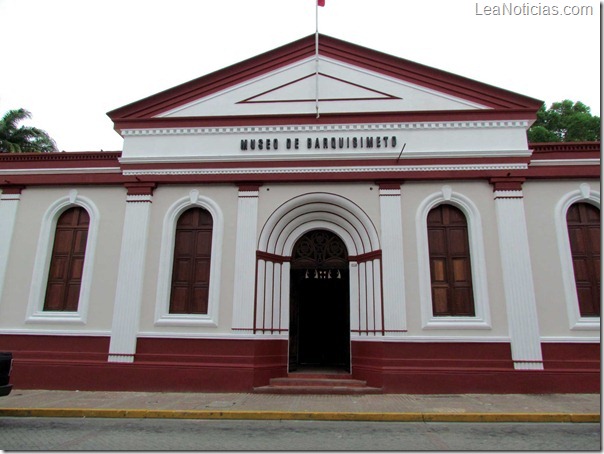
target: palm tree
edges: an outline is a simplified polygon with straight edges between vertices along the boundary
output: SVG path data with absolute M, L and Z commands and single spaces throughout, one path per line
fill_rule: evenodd
M 17 126 L 19 122 L 31 118 L 31 112 L 21 108 L 14 110 L 9 110 L 0 120 L 0 153 L 50 152 L 58 151 L 54 140 L 44 131 L 35 127 Z

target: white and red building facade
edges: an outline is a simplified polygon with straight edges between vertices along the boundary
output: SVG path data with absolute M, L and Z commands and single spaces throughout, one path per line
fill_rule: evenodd
M 14 352 L 13 381 L 16 388 L 191 391 L 250 391 L 294 370 L 344 371 L 386 392 L 431 393 L 476 392 L 600 392 L 600 143 L 527 144 L 526 134 L 542 102 L 322 35 L 317 60 L 313 35 L 108 113 L 124 140 L 123 152 L 0 154 L 0 349 Z

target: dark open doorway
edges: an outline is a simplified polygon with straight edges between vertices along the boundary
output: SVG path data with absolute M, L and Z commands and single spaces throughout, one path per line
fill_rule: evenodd
M 295 244 L 292 256 L 290 282 L 290 322 L 289 371 L 320 370 L 338 370 L 348 372 L 350 367 L 350 327 L 348 254 L 343 241 L 334 233 L 324 230 L 314 230 L 303 235 Z

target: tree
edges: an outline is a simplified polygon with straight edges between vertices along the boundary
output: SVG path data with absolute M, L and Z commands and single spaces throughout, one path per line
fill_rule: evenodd
M 574 103 L 570 100 L 566 100 L 559 102 L 554 102 L 548 110 L 543 104 L 537 113 L 537 119 L 528 132 L 528 140 L 533 143 L 544 142 L 564 142 L 587 141 L 600 141 L 600 117 L 592 115 L 589 107 L 579 101 Z
M 58 151 L 54 140 L 43 130 L 33 127 L 22 126 L 18 127 L 18 123 L 26 119 L 31 118 L 31 112 L 21 108 L 14 110 L 9 110 L 0 120 L 0 153 L 48 152 Z

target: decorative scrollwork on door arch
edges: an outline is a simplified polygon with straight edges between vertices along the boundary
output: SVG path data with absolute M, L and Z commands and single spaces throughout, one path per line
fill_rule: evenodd
M 314 230 L 306 233 L 297 240 L 294 246 L 291 261 L 291 265 L 292 269 L 301 269 L 303 268 L 312 269 L 316 275 L 328 274 L 320 272 L 326 270 L 348 269 L 348 254 L 347 249 L 344 243 L 337 235 L 330 231 L 326 230 Z

